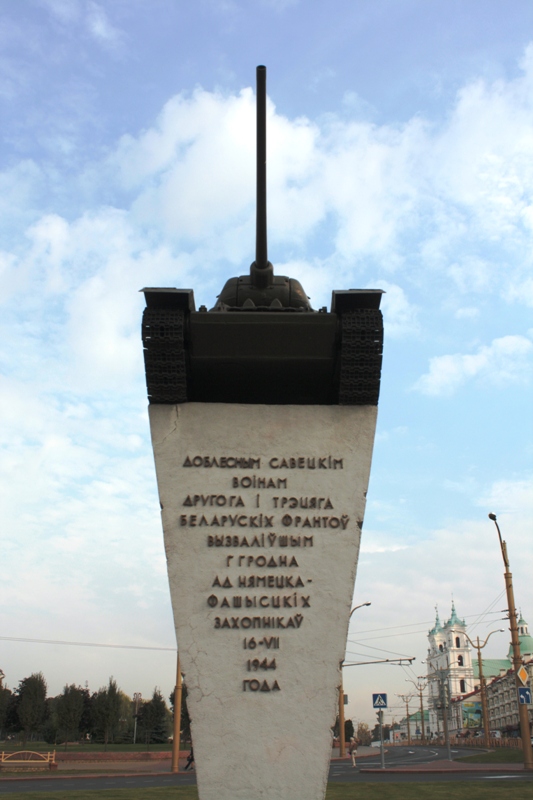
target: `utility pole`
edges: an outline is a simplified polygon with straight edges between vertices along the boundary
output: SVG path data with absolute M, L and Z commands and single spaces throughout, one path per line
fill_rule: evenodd
M 339 711 L 338 715 L 339 721 L 339 757 L 342 758 L 345 756 L 345 726 L 344 703 L 343 677 L 342 672 L 342 661 L 340 667 L 341 681 L 339 687 Z
M 383 732 L 383 716 L 384 712 L 381 708 L 377 713 L 378 721 L 379 725 L 380 739 L 380 751 L 381 769 L 385 769 L 384 747 Z
M 343 678 L 342 670 L 344 661 L 342 661 L 340 667 L 339 705 L 339 757 L 341 758 L 345 757 L 345 733 L 344 710 L 344 701 Z M 367 602 L 358 605 L 352 609 L 349 616 L 349 621 L 355 611 L 360 608 L 370 606 L 372 602 Z
M 180 658 L 178 653 L 177 660 L 177 672 L 174 696 L 174 709 L 173 732 L 173 745 L 172 750 L 171 773 L 179 773 L 179 763 L 181 716 L 182 694 L 182 680 L 180 664 Z
M 446 669 L 437 669 L 432 673 L 427 676 L 428 680 L 436 679 L 438 683 L 438 698 L 435 705 L 436 710 L 438 735 L 440 739 L 438 709 L 439 711 L 439 700 L 443 713 L 443 722 L 445 742 L 447 749 L 448 758 L 451 762 L 451 751 L 449 734 L 448 715 L 448 701 L 449 691 L 448 680 L 450 668 Z
M 406 681 L 411 682 L 419 694 L 420 706 L 421 735 L 421 742 L 424 743 L 425 739 L 424 709 L 423 704 L 423 692 L 427 686 L 427 682 L 423 683 L 423 684 L 419 682 L 415 683 L 412 679 L 406 679 Z
M 511 639 L 513 651 L 513 667 L 517 694 L 516 699 L 518 706 L 521 736 L 524 759 L 524 770 L 533 771 L 533 752 L 529 720 L 528 706 L 518 702 L 518 690 L 520 686 L 518 672 L 522 664 L 514 594 L 506 543 L 502 538 L 495 514 L 489 513 L 489 517 L 495 524 L 498 534 L 505 569 L 504 573 L 508 606 L 508 616 L 510 623 Z
M 397 696 L 405 702 L 406 706 L 407 733 L 408 739 L 408 746 L 411 746 L 410 721 L 409 714 L 409 700 L 412 699 L 412 695 L 404 695 L 398 694 Z
M 481 646 L 479 636 L 477 636 L 477 643 L 474 643 L 465 632 L 465 635 L 470 644 L 477 649 L 478 664 L 478 668 L 480 683 L 480 690 L 481 696 L 485 747 L 489 748 L 490 731 L 486 689 L 486 683 L 483 670 L 481 651 L 486 645 L 491 635 L 496 632 L 503 632 L 503 628 L 498 630 L 491 631 L 482 645 Z
M 449 732 L 448 719 L 448 709 L 449 705 L 448 701 L 449 697 L 448 674 L 439 676 L 439 694 L 442 698 L 443 716 L 443 723 L 445 739 L 445 743 L 447 748 L 448 760 L 451 761 L 451 753 Z M 443 669 L 438 671 L 444 673 Z

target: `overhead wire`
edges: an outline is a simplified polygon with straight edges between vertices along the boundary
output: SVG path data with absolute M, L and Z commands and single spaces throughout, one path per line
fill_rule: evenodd
M 88 647 L 105 648 L 128 649 L 154 651 L 160 651 L 177 652 L 177 648 L 147 646 L 124 644 L 97 643 L 91 642 L 85 642 L 61 640 L 42 639 L 25 637 L 20 637 L 0 636 L 0 641 L 11 641 L 25 643 L 31 643 Z

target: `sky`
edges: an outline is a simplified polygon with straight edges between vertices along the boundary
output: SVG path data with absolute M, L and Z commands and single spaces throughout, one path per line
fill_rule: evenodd
M 509 552 L 517 605 L 533 627 L 532 555 L 533 171 L 533 6 L 529 0 L 329 0 L 99 0 L 3 0 L 0 24 L 0 475 L 0 666 L 11 689 L 32 672 L 43 671 L 52 696 L 72 682 L 97 690 L 112 674 L 124 692 L 149 697 L 157 685 L 167 697 L 175 682 L 175 640 L 149 431 L 140 327 L 144 286 L 194 288 L 196 304 L 211 307 L 227 278 L 247 272 L 255 251 L 255 66 L 268 67 L 268 186 L 269 256 L 277 273 L 300 279 L 314 307 L 329 306 L 332 289 L 383 288 L 385 343 L 379 415 L 354 604 L 372 603 L 352 615 L 346 661 L 416 657 L 411 668 L 394 664 L 346 667 L 347 717 L 373 725 L 372 692 L 389 694 L 388 721 L 403 715 L 399 699 L 426 670 L 427 635 L 438 605 L 441 621 L 449 618 L 452 598 L 472 637 L 499 628 L 506 604 L 501 553 L 489 512 L 496 513 Z M 492 636 L 485 653 L 494 658 L 507 655 L 509 632 Z

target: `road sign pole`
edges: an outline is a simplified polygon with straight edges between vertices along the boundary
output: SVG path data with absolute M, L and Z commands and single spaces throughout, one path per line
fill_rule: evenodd
M 384 747 L 383 734 L 383 710 L 380 710 L 379 713 L 380 738 L 380 743 L 381 765 L 381 769 L 385 769 Z

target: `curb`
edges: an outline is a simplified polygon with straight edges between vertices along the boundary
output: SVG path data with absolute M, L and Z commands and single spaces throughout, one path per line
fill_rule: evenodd
M 115 772 L 63 775 L 56 772 L 54 775 L 40 775 L 32 774 L 13 776 L 8 776 L 0 778 L 0 782 L 18 782 L 24 780 L 61 780 L 101 778 L 126 778 L 135 777 L 166 776 L 174 774 L 180 776 L 184 774 L 184 769 L 177 773 L 173 773 L 166 770 L 165 771 L 133 772 L 119 773 L 121 772 Z M 195 771 L 193 771 L 187 774 L 195 774 Z

